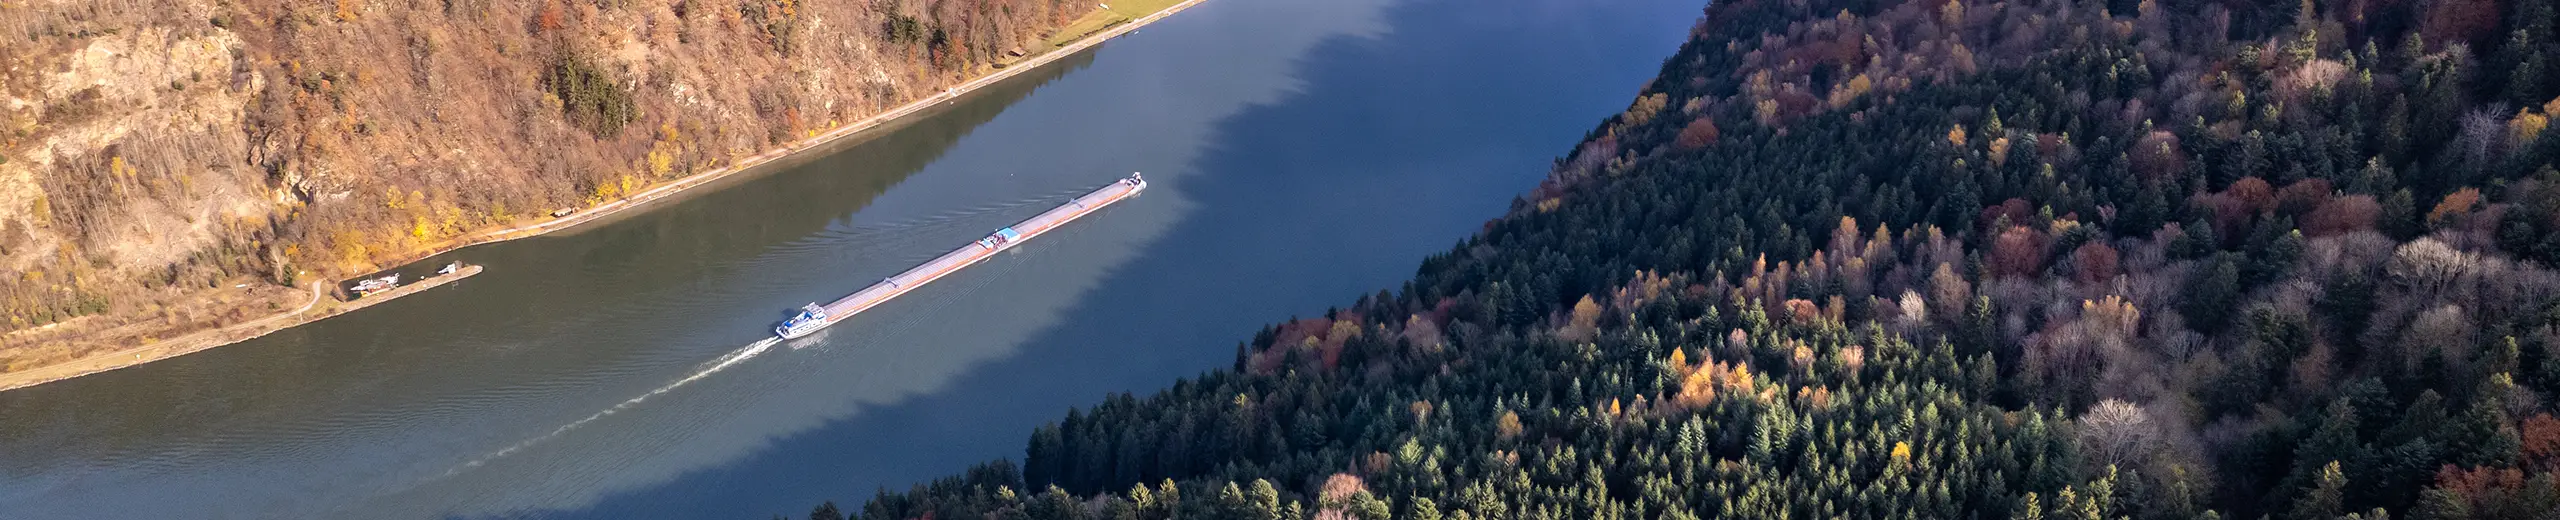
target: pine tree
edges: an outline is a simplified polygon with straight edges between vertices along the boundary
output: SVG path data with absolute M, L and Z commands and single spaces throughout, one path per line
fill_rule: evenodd
M 2419 217 L 2413 194 L 2405 187 L 2394 192 L 2384 199 L 2378 226 L 2384 233 L 2396 239 L 2408 239 L 2418 235 L 2425 229 Z
M 2379 141 L 2379 156 L 2391 162 L 2396 163 L 2407 159 L 2412 136 L 2410 105 L 2406 95 L 2395 95 L 2382 117 L 2382 131 Z M 2375 194 L 2385 187 L 2377 186 Z M 2416 38 L 2413 30 L 2411 38 Z
M 1696 416 L 1691 416 L 1683 422 L 1676 438 L 1673 453 L 1677 456 L 1685 459 L 1689 459 L 1701 456 L 1707 440 L 1704 426 L 1700 418 Z
M 2470 498 L 2462 495 L 2459 491 L 2435 487 L 2422 493 L 2422 499 L 2411 516 L 2417 520 L 2470 520 L 2475 518 L 2470 506 L 2471 502 Z
M 2329 520 L 2337 517 L 2343 512 L 2344 494 L 2346 479 L 2339 463 L 2333 461 L 2326 464 L 2319 470 L 2313 487 L 2304 493 L 2294 502 L 2288 518 L 2294 520 Z
M 1276 520 L 1281 518 L 1280 500 L 1277 490 L 1267 479 L 1256 479 L 1252 482 L 1248 497 L 1253 517 L 1265 520 Z
M 1440 520 L 1442 515 L 1435 502 L 1427 498 L 1414 498 L 1409 507 L 1406 518 L 1413 520 Z
M 2235 308 L 2235 303 L 2239 296 L 2241 278 L 2239 269 L 2231 254 L 2218 254 L 2199 266 L 2197 272 L 2190 277 L 2185 290 L 2188 297 L 2180 303 L 2179 310 L 2188 323 L 2204 331 L 2218 331 L 2227 323 Z

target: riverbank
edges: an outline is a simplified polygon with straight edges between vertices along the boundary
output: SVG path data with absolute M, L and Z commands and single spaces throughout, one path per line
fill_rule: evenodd
M 597 221 L 670 198 L 695 188 L 744 173 L 913 116 L 980 89 L 1083 51 L 1194 6 L 1206 0 L 1184 0 L 1135 18 L 1112 7 L 1099 10 L 1089 17 L 1103 28 L 1073 41 L 994 68 L 987 74 L 893 109 L 712 169 L 662 183 L 640 192 L 543 221 L 469 234 L 425 247 L 383 263 L 395 267 L 465 247 L 539 236 Z M 475 265 L 462 274 L 425 280 L 400 289 L 343 303 L 321 295 L 316 283 L 311 301 L 300 308 L 170 339 L 0 374 L 0 392 L 166 359 L 246 340 L 395 299 L 480 272 Z M 1156 5 L 1171 0 L 1135 0 L 1117 9 Z
M 1104 28 L 1075 41 L 1015 62 L 1001 64 L 989 74 L 947 89 L 942 92 L 766 152 L 735 161 L 730 165 L 705 171 L 654 186 L 644 191 L 537 223 L 476 233 L 441 243 L 383 264 L 401 265 L 464 247 L 531 237 L 574 227 L 673 196 L 694 188 L 766 165 L 899 120 L 937 106 L 984 87 L 1041 67 L 1197 5 L 1206 0 L 1183 0 L 1141 17 L 1115 23 L 1106 15 L 1117 12 L 1108 8 L 1095 12 L 1105 20 Z M 1168 0 L 1137 0 L 1141 2 L 1160 2 Z
M 249 321 L 197 332 L 120 351 L 99 354 L 16 372 L 0 373 L 0 392 L 135 366 L 202 351 L 263 336 L 278 331 L 354 311 L 404 296 L 421 292 L 479 274 L 485 268 L 473 264 L 448 275 L 429 277 L 399 288 L 349 301 L 340 301 L 325 295 L 325 282 L 313 282 L 310 300 L 301 307 Z

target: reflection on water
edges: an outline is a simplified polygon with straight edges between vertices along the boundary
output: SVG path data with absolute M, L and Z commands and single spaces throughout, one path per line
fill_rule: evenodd
M 457 260 L 492 266 L 483 276 L 360 312 L 179 359 L 0 394 L 0 509 L 9 515 L 106 511 L 182 513 L 227 512 L 236 517 L 304 516 L 345 506 L 367 495 L 399 491 L 500 452 L 681 377 L 715 356 L 749 342 L 802 290 L 826 291 L 837 270 L 889 269 L 884 252 L 916 247 L 918 230 L 959 229 L 965 219 L 946 214 L 849 227 L 845 218 L 948 152 L 966 136 L 1045 84 L 1091 65 L 1090 51 L 1011 79 L 901 126 L 832 146 L 842 151 L 736 180 L 618 220 L 538 238 L 474 248 L 419 262 L 426 266 Z M 244 481 L 266 486 L 243 494 Z
M 488 273 L 449 287 L 234 347 L 0 396 L 0 516 L 134 515 L 308 517 L 337 512 L 427 516 L 736 517 L 800 511 L 822 499 L 857 501 L 871 490 L 951 473 L 980 460 L 1017 455 L 1030 426 L 1112 392 L 1147 391 L 1228 361 L 1234 343 L 1266 321 L 1316 313 L 1401 281 L 1419 259 L 1468 233 L 1541 175 L 1549 159 L 1601 115 L 1613 112 L 1681 36 L 1697 6 L 1667 0 L 1215 0 L 1061 66 L 1035 73 L 843 150 L 600 225 L 428 259 L 489 264 Z M 834 298 L 1137 169 L 1157 183 L 1149 192 L 808 338 L 780 345 L 760 342 L 770 324 L 801 303 Z

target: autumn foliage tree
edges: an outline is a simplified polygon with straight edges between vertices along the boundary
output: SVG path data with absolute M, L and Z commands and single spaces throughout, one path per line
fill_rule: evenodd
M 1706 118 L 1700 118 L 1693 121 L 1683 127 L 1674 142 L 1676 148 L 1684 151 L 1700 149 L 1715 143 L 1720 136 L 1720 131 L 1712 119 Z
M 991 476 L 881 497 L 865 518 L 1026 516 L 1064 519 L 979 490 L 1061 485 L 1093 513 L 1152 519 L 1273 510 L 1351 514 L 1349 474 L 1396 518 L 1995 518 L 2544 519 L 2560 502 L 2560 269 L 2560 138 L 2515 130 L 2513 74 L 2559 51 L 2537 43 L 2549 2 L 2136 2 L 2121 2 L 1719 2 L 1627 112 L 1607 118 L 1523 203 L 1450 251 L 1427 259 L 1409 283 L 1326 318 L 1369 323 L 1333 359 L 1305 354 L 1332 326 L 1277 323 L 1245 345 L 1236 371 L 1215 371 L 1144 399 L 1117 397 L 1037 433 L 1023 463 L 1041 478 Z M 1161 512 L 1166 478 L 1221 498 Z M 1273 482 L 1275 501 L 1223 490 Z
M 2011 226 L 1994 237 L 1987 259 L 1994 276 L 2034 276 L 2042 273 L 2050 241 L 2044 234 L 2023 226 Z

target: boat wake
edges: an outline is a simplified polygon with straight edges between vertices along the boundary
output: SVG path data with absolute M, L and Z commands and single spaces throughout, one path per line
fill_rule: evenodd
M 1001 253 L 1012 251 L 1015 246 L 1109 205 L 1135 196 L 1149 186 L 1140 174 L 1135 173 L 995 233 L 971 245 L 965 245 L 822 307 L 815 305 L 785 323 L 786 334 L 804 338 L 838 321 Z M 767 337 L 706 363 L 694 373 L 580 419 L 564 424 L 545 434 L 512 445 L 449 470 L 446 476 L 481 466 L 638 405 L 651 398 L 685 386 L 764 353 L 783 340 Z M 793 344 L 794 348 L 820 342 L 813 339 Z M 933 225 L 937 221 L 928 217 L 923 225 Z
M 638 405 L 653 397 L 670 392 L 693 382 L 706 378 L 727 368 L 762 354 L 782 340 L 776 337 L 767 337 L 705 363 L 704 367 L 684 377 L 580 419 L 565 424 L 543 435 L 517 443 L 449 470 L 446 476 L 477 467 L 561 435 L 590 423 Z

